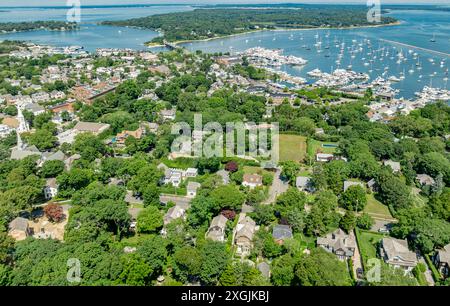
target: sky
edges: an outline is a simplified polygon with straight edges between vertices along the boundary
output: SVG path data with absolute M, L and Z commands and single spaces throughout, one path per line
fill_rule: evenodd
M 332 3 L 336 4 L 341 3 L 354 3 L 365 4 L 369 1 L 365 0 L 315 0 L 311 1 L 303 0 L 284 0 L 279 1 L 267 0 L 80 0 L 82 5 L 93 5 L 106 4 L 110 5 L 123 4 L 171 4 L 178 3 L 190 4 L 225 3 L 301 3 Z M 76 0 L 0 0 L 0 6 L 66 6 L 67 3 L 76 2 Z M 386 4 L 410 4 L 414 3 L 431 4 L 450 4 L 449 0 L 396 0 L 381 0 L 381 5 Z

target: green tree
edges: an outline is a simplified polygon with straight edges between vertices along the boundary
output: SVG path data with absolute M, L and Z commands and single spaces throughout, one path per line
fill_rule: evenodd
M 64 171 L 65 165 L 63 161 L 57 160 L 48 160 L 50 161 L 45 161 L 41 168 L 40 173 L 41 176 L 45 178 L 50 178 L 55 177 L 62 173 Z
M 300 285 L 305 286 L 351 286 L 351 280 L 345 262 L 340 262 L 334 254 L 326 252 L 326 251 L 320 248 L 312 249 L 310 254 L 301 256 L 295 268 L 295 274 L 299 281 Z
M 140 233 L 152 233 L 157 231 L 162 228 L 163 224 L 163 218 L 162 214 L 156 206 L 150 206 L 141 211 L 138 215 L 137 220 L 137 231 Z
M 363 210 L 367 203 L 366 193 L 365 192 L 364 188 L 359 185 L 354 185 L 349 187 L 348 187 L 346 191 L 343 193 L 339 199 L 339 204 L 346 209 L 352 211 L 357 211 L 355 212 L 361 211 Z

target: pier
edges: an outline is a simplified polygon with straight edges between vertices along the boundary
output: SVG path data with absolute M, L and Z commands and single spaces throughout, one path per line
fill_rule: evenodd
M 431 53 L 442 56 L 450 57 L 450 54 L 438 51 L 420 47 L 415 46 L 394 41 L 384 39 L 380 39 L 378 40 L 390 43 L 395 44 L 409 48 L 415 49 L 428 52 Z

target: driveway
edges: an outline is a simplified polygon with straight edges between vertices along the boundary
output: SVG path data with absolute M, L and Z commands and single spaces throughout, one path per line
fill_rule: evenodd
M 363 269 L 361 259 L 359 248 L 358 244 L 356 242 L 356 246 L 352 260 L 353 264 L 353 272 L 357 280 L 362 280 L 359 278 L 358 277 L 356 272 L 358 268 Z M 356 234 L 354 232 L 354 234 L 356 238 Z
M 262 203 L 263 204 L 271 204 L 275 202 L 278 195 L 282 194 L 282 193 L 286 192 L 289 187 L 288 183 L 281 180 L 281 169 L 278 168 L 275 173 L 274 175 L 274 179 L 272 184 L 269 188 L 269 196 L 267 200 Z

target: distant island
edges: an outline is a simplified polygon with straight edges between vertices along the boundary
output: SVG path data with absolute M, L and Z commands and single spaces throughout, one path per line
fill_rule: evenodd
M 73 22 L 55 21 L 35 21 L 31 22 L 14 22 L 0 23 L 0 34 L 3 33 L 19 32 L 37 30 L 43 29 L 47 30 L 56 31 L 69 31 L 77 29 L 78 27 L 77 23 Z
M 164 41 L 173 42 L 208 39 L 243 33 L 251 31 L 269 29 L 297 29 L 320 28 L 342 28 L 394 24 L 398 21 L 393 17 L 381 17 L 381 23 L 370 23 L 367 19 L 367 10 L 361 7 L 329 8 L 310 7 L 299 9 L 199 9 L 186 12 L 161 14 L 121 21 L 106 21 L 101 23 L 105 25 L 124 26 L 144 28 L 159 31 L 162 35 L 153 39 L 151 43 L 158 44 Z

